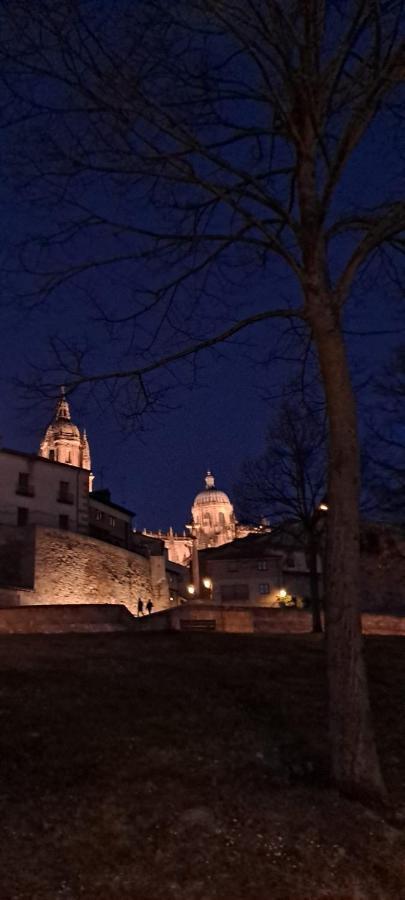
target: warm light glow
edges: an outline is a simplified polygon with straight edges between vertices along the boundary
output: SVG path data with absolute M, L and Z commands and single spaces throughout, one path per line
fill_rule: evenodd
M 206 589 L 210 589 L 212 586 L 212 580 L 208 577 L 204 577 L 203 580 L 203 585 Z
M 319 506 L 319 510 L 324 511 L 328 511 L 329 507 L 327 506 L 329 505 L 324 502 L 321 502 Z
M 193 584 L 189 584 L 187 587 L 187 592 L 191 595 L 193 595 L 195 592 L 195 587 Z
M 283 599 L 287 597 L 287 593 L 286 589 L 282 588 L 279 592 L 279 597 Z

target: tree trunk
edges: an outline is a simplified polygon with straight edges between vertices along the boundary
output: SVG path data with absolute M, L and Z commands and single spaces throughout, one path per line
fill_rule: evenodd
M 361 622 L 359 597 L 360 585 L 359 479 L 360 473 L 356 407 L 341 329 L 328 298 L 324 297 L 322 308 L 319 304 L 312 322 L 313 332 L 323 378 L 329 421 L 328 532 L 327 541 L 325 609 L 329 699 L 329 719 L 332 775 L 339 789 L 361 799 L 385 800 L 385 788 L 381 772 L 371 720 L 367 678 L 362 650 Z
M 312 612 L 312 633 L 322 633 L 322 626 L 320 602 L 318 566 L 318 550 L 317 541 L 310 535 L 309 543 L 308 560 L 310 579 L 311 608 Z

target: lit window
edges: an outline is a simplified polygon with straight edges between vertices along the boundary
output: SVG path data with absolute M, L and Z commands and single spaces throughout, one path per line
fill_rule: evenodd
M 268 594 L 270 589 L 269 584 L 270 583 L 260 583 L 259 586 L 259 593 L 260 595 L 264 595 Z
M 265 560 L 259 560 L 257 566 L 258 570 L 262 571 L 266 571 L 267 569 L 267 561 Z
M 116 521 L 115 517 L 111 516 L 109 518 L 109 524 L 111 527 L 115 527 L 116 523 Z

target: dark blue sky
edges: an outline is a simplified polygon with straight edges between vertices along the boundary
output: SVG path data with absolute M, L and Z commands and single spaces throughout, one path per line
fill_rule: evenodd
M 137 526 L 153 528 L 173 526 L 179 529 L 189 520 L 190 508 L 195 493 L 202 488 L 206 468 L 210 467 L 215 474 L 218 486 L 231 493 L 242 460 L 261 451 L 268 422 L 276 412 L 281 387 L 297 369 L 291 364 L 275 361 L 265 366 L 255 366 L 250 360 L 256 350 L 269 350 L 270 358 L 276 358 L 279 342 L 273 324 L 253 330 L 222 358 L 211 354 L 202 359 L 196 388 L 180 390 L 170 400 L 174 409 L 144 417 L 143 429 L 124 436 L 108 403 L 101 408 L 77 394 L 71 398 L 72 417 L 80 425 L 87 425 L 97 486 L 110 486 L 115 499 L 136 511 Z M 36 450 L 53 407 L 50 401 L 28 402 L 12 380 L 30 376 L 28 363 L 40 364 L 46 356 L 47 338 L 59 328 L 71 326 L 73 316 L 79 329 L 81 320 L 74 311 L 62 314 L 58 305 L 52 313 L 4 314 L 1 335 L 1 356 L 0 433 L 4 445 L 28 451 Z M 357 383 L 362 384 L 371 375 L 379 373 L 397 339 L 394 335 L 349 337 Z M 349 319 L 352 330 L 374 330 L 401 327 L 400 310 L 385 299 L 366 312 L 354 310 Z M 361 406 L 370 396 L 371 381 L 359 395 Z
M 231 493 L 243 460 L 262 451 L 267 423 L 276 412 L 281 389 L 298 371 L 292 362 L 280 362 L 285 344 L 279 326 L 271 322 L 244 333 L 229 348 L 199 358 L 197 384 L 192 390 L 189 368 L 179 368 L 179 377 L 187 383 L 166 398 L 170 408 L 145 417 L 141 426 L 124 435 L 108 401 L 79 392 L 71 398 L 72 417 L 78 424 L 87 428 L 97 486 L 109 486 L 115 499 L 136 511 L 138 527 L 166 528 L 171 524 L 180 530 L 189 519 L 193 496 L 202 488 L 205 471 L 210 466 L 216 477 L 218 486 Z M 63 286 L 46 304 L 35 304 L 31 311 L 12 292 L 8 276 L 3 276 L 0 303 L 0 434 L 4 446 L 36 451 L 55 403 L 33 400 L 29 405 L 15 380 L 30 380 L 32 364 L 40 371 L 47 367 L 49 339 L 57 334 L 70 340 L 82 340 L 85 333 L 92 344 L 91 359 L 93 371 L 102 371 L 120 363 L 127 368 L 131 362 L 130 338 L 122 330 L 118 341 L 108 343 L 83 292 L 90 292 L 117 315 L 128 310 L 131 302 L 131 285 L 142 279 L 143 272 L 127 266 L 118 275 L 116 269 Z M 346 328 L 361 335 L 347 335 L 355 382 L 363 387 L 358 396 L 361 412 L 372 403 L 373 378 L 380 374 L 392 348 L 404 339 L 404 313 L 395 290 L 384 275 L 377 284 L 373 268 L 356 288 L 346 317 Z M 398 155 L 399 132 L 383 119 L 378 128 L 373 128 L 353 158 L 334 202 L 341 211 L 352 211 L 358 203 L 370 207 L 384 199 L 397 199 L 401 192 L 401 160 Z M 16 268 L 14 245 L 18 240 L 39 231 L 49 213 L 32 202 L 27 192 L 9 182 L 0 189 L 2 269 Z M 242 271 L 234 270 L 234 287 L 228 286 L 228 322 L 237 319 L 240 309 L 251 312 L 267 305 L 270 292 L 272 305 L 283 305 L 296 291 L 291 278 L 282 280 L 270 267 L 256 280 L 242 281 Z M 105 193 L 93 179 L 90 195 L 96 206 L 127 212 L 135 198 Z M 226 320 L 219 300 L 207 303 L 217 327 Z M 333 262 L 339 266 L 348 248 L 337 245 Z M 381 330 L 391 333 L 372 336 L 368 333 Z M 256 363 L 265 357 L 269 360 L 265 367 Z M 57 220 L 59 211 L 55 208 L 50 216 Z M 109 249 L 104 237 L 103 250 Z

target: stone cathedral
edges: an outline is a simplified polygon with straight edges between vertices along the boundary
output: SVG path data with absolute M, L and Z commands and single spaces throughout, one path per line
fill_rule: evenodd
M 57 403 L 54 418 L 47 428 L 39 450 L 39 455 L 53 461 L 68 464 L 91 471 L 91 461 L 89 445 L 85 428 L 82 433 L 71 419 L 69 404 L 66 398 L 63 386 Z M 91 491 L 93 478 L 90 473 L 89 483 Z

